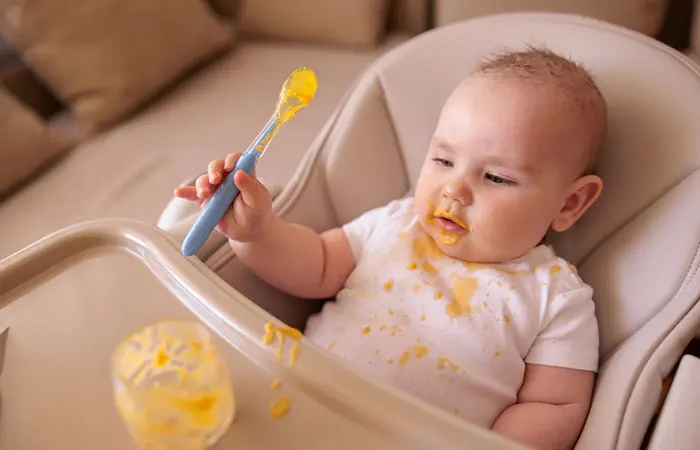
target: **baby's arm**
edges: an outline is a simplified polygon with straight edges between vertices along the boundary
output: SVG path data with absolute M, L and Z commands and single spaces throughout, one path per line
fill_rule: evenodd
M 587 417 L 594 384 L 594 372 L 534 364 L 527 364 L 523 384 L 519 390 L 517 403 L 506 409 L 495 422 L 493 430 L 529 446 L 539 449 L 570 449 L 575 445 Z
M 354 267 L 355 262 L 349 242 L 343 230 L 338 228 L 319 234 L 310 228 L 287 222 L 274 216 L 267 231 L 259 238 L 250 242 L 229 241 L 239 259 L 262 279 L 278 289 L 298 297 L 307 298 L 325 298 L 334 296 L 339 292 Z
M 333 229 L 320 234 L 307 227 L 285 222 L 273 214 L 269 191 L 254 177 L 239 170 L 233 179 L 240 192 L 217 226 L 217 230 L 229 238 L 229 242 L 239 259 L 262 279 L 278 289 L 298 297 L 311 298 L 325 298 L 333 296 L 341 289 L 355 264 L 354 257 L 349 241 L 342 229 Z M 204 205 L 235 165 L 241 154 L 230 154 L 225 160 L 215 160 L 210 163 L 206 174 L 199 177 L 194 186 L 183 186 L 175 189 L 174 195 Z

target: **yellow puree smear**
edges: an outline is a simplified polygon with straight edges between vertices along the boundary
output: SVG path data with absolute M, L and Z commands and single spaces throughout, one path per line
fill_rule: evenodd
M 288 396 L 282 396 L 273 402 L 270 407 L 270 413 L 271 417 L 275 419 L 279 419 L 285 416 L 290 408 L 291 398 Z
M 452 213 L 443 209 L 435 210 L 433 205 L 431 203 L 430 208 L 431 212 L 427 218 L 427 222 L 432 225 L 435 225 L 436 218 L 443 217 L 454 222 L 470 232 L 472 231 L 468 224 Z M 440 230 L 440 239 L 443 244 L 448 245 L 453 245 L 457 244 L 462 236 L 462 232 L 453 232 L 441 229 Z
M 279 344 L 277 354 L 277 359 L 281 360 L 285 341 L 287 337 L 295 341 L 290 351 L 289 362 L 289 367 L 293 369 L 300 355 L 301 349 L 301 345 L 300 341 L 303 336 L 299 330 L 291 327 L 286 327 L 278 328 L 272 323 L 265 324 L 265 333 L 263 337 L 263 343 L 270 346 L 277 337 Z M 277 419 L 284 417 L 290 408 L 291 400 L 290 396 L 282 396 L 276 400 L 271 404 L 269 413 L 272 418 Z M 277 379 L 272 385 L 273 390 L 279 388 L 281 384 Z

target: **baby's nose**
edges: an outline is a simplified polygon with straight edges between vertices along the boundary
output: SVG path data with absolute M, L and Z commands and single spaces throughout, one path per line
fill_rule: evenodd
M 464 183 L 456 180 L 448 183 L 444 185 L 443 190 L 443 196 L 447 198 L 458 202 L 464 205 L 468 205 L 472 203 L 472 190 Z

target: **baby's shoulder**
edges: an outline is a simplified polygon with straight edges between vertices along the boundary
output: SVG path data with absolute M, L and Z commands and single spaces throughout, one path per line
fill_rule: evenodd
M 369 223 L 376 225 L 380 223 L 383 225 L 389 222 L 398 222 L 415 216 L 415 211 L 413 205 L 413 197 L 406 197 L 393 200 L 383 205 L 375 207 L 362 213 L 359 217 L 345 225 L 347 226 L 357 222 Z
M 534 276 L 534 281 L 551 295 L 555 295 L 569 291 L 584 290 L 591 290 L 590 286 L 581 278 L 576 267 L 565 259 L 557 255 L 550 246 L 541 245 L 536 248 L 520 261 L 520 263 L 526 265 L 521 269 L 528 272 Z
M 389 202 L 385 205 L 385 214 L 388 219 L 404 219 L 408 217 L 414 217 L 415 213 L 413 197 L 404 197 L 402 198 L 396 199 Z

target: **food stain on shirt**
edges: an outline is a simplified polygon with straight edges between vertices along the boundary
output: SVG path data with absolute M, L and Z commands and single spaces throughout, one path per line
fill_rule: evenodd
M 363 334 L 369 334 L 371 332 L 371 328 L 372 327 L 369 326 L 365 327 L 362 331 Z
M 414 262 L 410 262 L 406 269 L 409 270 L 415 270 L 417 268 L 417 264 Z
M 425 272 L 429 274 L 434 275 L 438 273 L 437 269 L 430 263 L 426 261 L 426 262 L 423 263 L 422 268 Z
M 410 357 L 410 352 L 406 351 L 407 352 L 404 352 L 400 360 L 398 361 L 399 365 L 404 366 Z
M 385 290 L 388 292 L 391 290 L 394 284 L 394 280 L 393 279 L 389 279 L 384 285 Z
M 412 288 L 414 292 L 418 292 L 422 287 L 422 285 L 420 284 L 415 284 Z
M 452 291 L 453 298 L 450 303 L 446 305 L 446 313 L 451 317 L 458 317 L 467 315 L 472 311 L 471 300 L 478 287 L 478 279 L 471 277 L 459 277 L 453 282 Z
M 478 263 L 474 262 L 463 261 L 462 266 L 470 271 L 475 272 L 481 270 L 490 269 L 494 267 L 493 265 L 484 263 Z
M 272 389 L 278 389 L 281 385 L 281 381 L 279 380 L 274 380 L 271 385 Z
M 535 271 L 528 269 L 522 269 L 514 270 L 503 268 L 498 268 L 499 271 L 512 276 L 526 276 L 533 275 Z
M 434 299 L 438 300 L 439 299 L 442 297 L 442 292 L 438 291 L 437 290 L 434 294 Z
M 549 272 L 550 274 L 554 274 L 560 272 L 561 272 L 562 269 L 560 265 L 553 265 L 549 270 Z
M 421 345 L 416 345 L 414 348 L 414 356 L 419 359 L 420 359 L 426 356 L 429 352 L 429 348 L 425 346 Z
M 413 254 L 416 259 L 421 259 L 434 260 L 443 258 L 445 255 L 437 246 L 431 237 L 423 233 L 422 235 L 413 240 Z
M 445 357 L 439 357 L 437 363 L 438 361 L 438 369 L 440 370 L 444 370 L 446 366 L 447 365 L 451 371 L 456 372 L 460 369 L 460 367 L 449 359 Z

